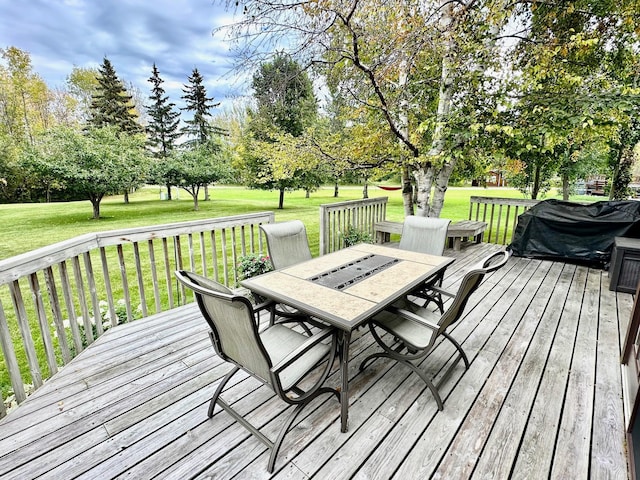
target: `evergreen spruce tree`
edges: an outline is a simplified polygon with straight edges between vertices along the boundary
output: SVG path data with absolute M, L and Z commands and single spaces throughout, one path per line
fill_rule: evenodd
M 128 133 L 137 133 L 142 131 L 142 128 L 137 121 L 137 116 L 132 110 L 132 96 L 128 94 L 122 82 L 117 76 L 114 68 L 109 60 L 105 57 L 102 64 L 98 69 L 98 84 L 96 93 L 92 96 L 91 111 L 91 116 L 89 120 L 90 125 L 96 127 L 102 127 L 108 125 L 112 125 L 118 128 L 121 132 Z
M 168 101 L 169 97 L 165 95 L 165 91 L 161 85 L 164 82 L 160 76 L 159 72 L 155 63 L 153 65 L 152 75 L 148 80 L 153 86 L 149 98 L 152 103 L 148 106 L 147 111 L 150 117 L 150 121 L 146 128 L 147 136 L 147 144 L 153 156 L 160 159 L 167 157 L 175 147 L 175 143 L 180 134 L 178 130 L 180 113 L 174 110 L 176 104 Z
M 167 199 L 172 200 L 171 188 L 173 185 L 171 176 L 167 171 L 167 162 L 176 145 L 176 141 L 180 134 L 178 129 L 180 112 L 174 110 L 175 104 L 168 101 L 169 97 L 165 95 L 165 91 L 161 85 L 163 81 L 160 76 L 156 64 L 154 63 L 151 77 L 147 80 L 153 85 L 149 98 L 152 103 L 148 106 L 147 110 L 150 117 L 150 121 L 146 128 L 147 136 L 147 146 L 152 155 L 156 160 L 151 180 L 158 183 L 165 184 L 167 188 Z
M 185 100 L 186 106 L 181 109 L 194 113 L 192 119 L 184 121 L 187 125 L 183 128 L 183 132 L 192 138 L 188 143 L 193 144 L 204 144 L 209 143 L 213 135 L 224 135 L 224 130 L 209 123 L 210 112 L 214 108 L 219 106 L 219 103 L 213 103 L 213 97 L 207 97 L 206 89 L 203 83 L 203 78 L 196 67 L 188 78 L 189 82 L 183 89 L 184 94 L 181 98 Z

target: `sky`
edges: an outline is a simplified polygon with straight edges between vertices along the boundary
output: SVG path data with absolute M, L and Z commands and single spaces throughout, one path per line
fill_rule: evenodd
M 162 85 L 171 101 L 182 107 L 182 90 L 195 66 L 203 76 L 208 95 L 222 102 L 221 109 L 231 104 L 234 97 L 245 92 L 247 87 L 232 70 L 232 59 L 229 45 L 220 34 L 212 35 L 214 27 L 232 23 L 232 14 L 225 11 L 221 1 L 202 0 L 0 0 L 0 48 L 13 46 L 30 53 L 34 73 L 40 75 L 50 88 L 63 87 L 73 67 L 97 68 L 106 56 L 111 62 L 118 76 L 126 84 L 133 83 L 146 98 L 150 93 L 151 85 L 148 81 L 155 61 L 164 82 Z

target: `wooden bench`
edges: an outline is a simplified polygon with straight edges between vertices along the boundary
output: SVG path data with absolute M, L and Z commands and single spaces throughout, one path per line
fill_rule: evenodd
M 488 225 L 486 222 L 478 221 L 465 220 L 457 222 L 451 224 L 448 229 L 447 235 L 450 249 L 452 246 L 454 250 L 459 251 L 461 248 L 461 244 L 463 240 L 473 238 L 476 244 L 482 242 L 483 235 Z
M 449 246 L 458 252 L 461 248 L 462 241 L 471 238 L 477 243 L 481 243 L 485 231 L 488 225 L 486 222 L 466 220 L 457 222 L 451 224 L 448 229 L 447 235 Z M 374 223 L 375 242 L 379 244 L 390 242 L 390 234 L 402 234 L 403 222 L 383 221 Z
M 375 242 L 379 244 L 386 243 L 390 242 L 390 234 L 402 234 L 403 222 L 384 221 L 374 222 L 374 228 Z

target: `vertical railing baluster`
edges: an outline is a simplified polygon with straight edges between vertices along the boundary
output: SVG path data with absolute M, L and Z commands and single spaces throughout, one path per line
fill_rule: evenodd
M 142 268 L 142 264 L 140 256 L 139 246 L 138 242 L 133 242 L 135 268 L 138 286 L 141 312 L 142 316 L 145 317 L 148 315 L 146 302 L 146 298 L 144 281 Z
M 18 280 L 15 280 L 9 284 L 11 296 L 16 314 L 18 324 L 31 374 L 32 382 L 36 388 L 40 387 L 43 383 L 43 379 L 40 367 L 38 361 L 34 343 L 29 324 Z
M 61 280 L 61 285 L 67 313 L 73 340 L 77 355 L 79 353 L 84 349 L 84 340 L 80 333 L 72 293 L 66 262 L 61 262 L 59 265 L 59 269 Z
M 38 321 L 46 358 L 49 370 L 49 376 L 55 374 L 58 370 L 57 361 L 49 324 L 46 313 L 37 273 L 33 273 L 29 275 L 29 285 L 30 287 Z
M 173 277 L 173 270 L 171 267 L 169 252 L 168 241 L 165 236 L 162 240 L 162 248 L 165 278 L 166 285 L 168 294 L 168 298 L 169 308 L 174 308 L 175 302 L 173 292 L 173 285 L 172 281 Z
M 91 318 L 86 300 L 83 280 L 80 265 L 79 258 L 75 255 L 71 260 L 75 282 L 76 283 L 77 299 L 80 307 L 84 329 L 85 338 L 87 345 L 94 341 L 94 335 L 91 320 Z
M 89 252 L 84 252 L 83 257 L 87 281 L 89 289 L 89 295 L 91 300 L 97 336 L 103 335 L 104 331 L 102 321 L 103 321 L 101 313 L 93 269 L 90 254 Z
M 111 327 L 115 326 L 119 323 L 119 319 L 116 313 L 114 296 L 111 284 L 110 273 L 106 251 L 105 247 L 100 247 L 100 254 L 103 274 L 105 285 L 105 290 L 109 312 L 109 316 Z
M 218 257 L 216 237 L 216 231 L 212 229 L 211 234 L 211 249 L 212 253 L 213 273 L 213 278 L 217 281 L 219 278 L 219 272 Z
M 201 259 L 201 270 L 206 277 L 207 273 L 207 260 L 205 240 L 205 236 L 204 232 L 199 232 L 199 246 L 200 250 L 199 252 Z
M 21 375 L 14 346 L 11 340 L 11 336 L 7 320 L 2 302 L 0 300 L 0 346 L 2 350 L 6 365 L 8 369 L 11 383 L 17 403 L 20 403 L 26 399 L 26 393 L 24 387 L 24 382 Z
M 116 250 L 117 248 L 117 254 L 121 277 L 121 282 L 122 286 L 125 305 L 127 316 L 127 322 L 131 322 L 133 319 L 133 314 L 131 304 L 131 299 L 128 282 L 127 271 L 123 248 L 122 244 L 118 244 Z
M 221 230 L 221 249 L 223 264 L 223 284 L 228 285 L 229 272 L 228 271 L 228 265 L 229 261 L 227 247 L 227 241 L 226 237 L 227 235 L 227 231 L 224 227 Z
M 148 245 L 148 250 L 150 269 L 152 280 L 154 296 L 155 308 L 156 313 L 162 312 L 161 299 L 159 288 L 158 276 L 155 257 L 154 244 L 153 240 L 149 239 L 147 243 Z
M 68 343 L 66 330 L 64 326 L 59 296 L 55 282 L 53 270 L 51 267 L 45 267 L 44 272 L 45 282 L 48 293 L 50 306 L 51 306 L 53 322 L 55 327 L 62 355 L 63 361 L 65 365 L 71 361 L 72 355 Z

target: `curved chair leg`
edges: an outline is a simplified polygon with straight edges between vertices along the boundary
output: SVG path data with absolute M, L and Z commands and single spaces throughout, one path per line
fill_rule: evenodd
M 208 416 L 210 419 L 213 415 L 214 408 L 219 396 L 226 385 L 233 375 L 239 371 L 239 367 L 235 366 L 229 373 L 227 373 L 216 389 L 210 403 L 208 411 Z
M 466 355 L 461 346 L 452 336 L 445 332 L 443 332 L 443 336 L 449 340 L 459 352 L 461 357 L 463 360 L 465 365 L 465 369 L 469 368 L 470 364 Z
M 438 410 L 443 411 L 443 403 L 438 391 L 432 381 L 424 372 L 411 362 L 404 360 L 397 360 L 398 362 L 407 366 L 414 372 L 424 381 L 434 397 L 437 402 Z
M 289 430 L 293 422 L 305 406 L 318 396 L 324 393 L 330 393 L 335 394 L 338 400 L 340 399 L 339 393 L 335 389 L 327 387 L 323 387 L 315 391 L 313 395 L 305 399 L 305 401 L 296 405 L 294 409 L 287 418 L 280 430 L 278 435 L 271 448 L 271 452 L 269 458 L 267 470 L 270 474 L 273 472 L 277 455 L 286 434 Z
M 396 361 L 397 363 L 405 365 L 408 367 L 422 379 L 430 390 L 435 399 L 438 406 L 438 410 L 443 410 L 443 403 L 437 389 L 430 378 L 419 368 L 410 361 L 392 356 L 385 352 L 378 352 L 367 357 L 360 363 L 360 372 L 366 367 L 366 364 L 378 358 L 386 357 Z
M 361 363 L 358 370 L 362 371 L 369 365 L 375 361 L 376 359 L 385 357 L 388 358 L 392 358 L 391 356 L 384 352 L 379 352 L 370 355 L 364 359 Z

